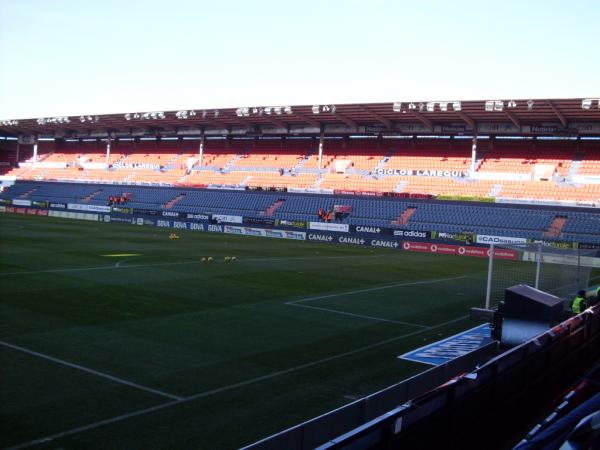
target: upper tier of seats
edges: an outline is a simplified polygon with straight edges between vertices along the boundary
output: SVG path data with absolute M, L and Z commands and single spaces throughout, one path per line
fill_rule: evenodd
M 481 164 L 478 169 L 481 172 L 499 172 L 522 173 L 530 173 L 536 165 L 550 165 L 555 166 L 557 174 L 564 177 L 568 174 L 572 162 L 576 156 L 576 147 L 571 144 L 541 143 L 537 142 L 533 144 L 529 141 L 522 142 L 516 141 L 501 141 L 496 141 L 493 149 L 489 149 L 483 153 Z
M 21 199 L 67 203 L 85 203 L 93 205 L 107 205 L 110 196 L 130 198 L 126 206 L 136 208 L 177 211 L 192 213 L 211 213 L 308 221 L 318 221 L 317 212 L 319 208 L 330 210 L 336 205 L 352 206 L 352 213 L 343 219 L 344 223 L 423 231 L 437 231 L 451 233 L 471 232 L 479 234 L 544 239 L 561 239 L 600 244 L 600 213 L 562 208 L 519 207 L 510 205 L 453 203 L 429 200 L 425 201 L 397 198 L 368 198 L 328 195 L 293 194 L 280 192 L 263 192 L 233 191 L 181 188 L 170 188 L 38 182 L 26 181 L 17 183 L 1 194 L 0 198 Z M 556 218 L 561 218 L 562 228 L 551 235 Z
M 573 141 L 480 139 L 476 161 L 471 161 L 471 141 L 466 139 L 346 139 L 327 138 L 324 142 L 324 152 L 319 170 L 318 139 L 206 139 L 202 159 L 199 154 L 199 142 L 194 140 L 167 140 L 113 141 L 107 169 L 105 144 L 101 142 L 43 142 L 39 144 L 38 163 L 12 169 L 7 174 L 21 179 L 194 186 L 219 185 L 245 187 L 301 188 L 388 192 L 401 192 L 448 196 L 491 197 L 519 200 L 527 199 L 551 201 L 600 202 L 600 184 L 590 179 L 600 176 L 600 141 Z M 23 148 L 21 162 L 32 162 L 31 150 Z M 416 171 L 423 176 L 407 176 L 406 171 Z M 451 176 L 438 176 L 445 171 L 451 171 Z M 470 170 L 472 166 L 476 169 L 471 177 Z

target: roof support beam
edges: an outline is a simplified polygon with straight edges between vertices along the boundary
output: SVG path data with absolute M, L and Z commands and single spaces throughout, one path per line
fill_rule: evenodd
M 281 127 L 285 129 L 289 132 L 290 128 L 290 124 L 283 121 L 273 117 L 267 116 L 263 116 L 268 122 L 274 125 Z
M 462 111 L 458 111 L 457 114 L 463 121 L 469 125 L 472 129 L 476 131 L 476 122 L 469 116 L 463 112 Z
M 334 114 L 334 117 L 338 118 L 340 120 L 350 127 L 356 129 L 358 126 L 357 122 L 345 116 L 338 114 Z
M 424 115 L 417 111 L 412 111 L 412 113 L 417 119 L 418 120 L 427 127 L 433 132 L 434 130 L 433 122 L 429 119 L 424 116 Z
M 308 117 L 305 115 L 300 113 L 294 112 L 294 115 L 310 125 L 316 127 L 321 128 L 321 126 L 320 122 Z
M 221 121 L 211 119 L 207 121 L 207 125 L 209 126 L 218 127 L 224 129 L 230 130 L 231 126 L 231 125 Z
M 568 128 L 568 122 L 566 118 L 560 110 L 549 100 L 546 100 L 548 104 L 560 121 L 564 128 Z
M 515 126 L 520 129 L 521 127 L 521 123 L 519 118 L 513 113 L 509 111 L 505 111 L 505 113 L 506 115 Z
M 381 123 L 387 128 L 385 129 L 391 129 L 392 127 L 392 121 L 384 117 L 377 113 L 376 113 L 365 107 L 361 107 L 360 109 Z

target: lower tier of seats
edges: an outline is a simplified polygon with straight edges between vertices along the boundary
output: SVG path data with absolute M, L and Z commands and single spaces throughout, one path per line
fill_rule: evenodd
M 224 214 L 247 217 L 304 221 L 320 221 L 319 212 L 347 211 L 334 216 L 332 220 L 340 223 L 421 231 L 434 231 L 450 233 L 468 233 L 536 239 L 565 240 L 600 244 L 600 210 L 585 208 L 545 207 L 533 205 L 517 205 L 471 202 L 459 202 L 386 197 L 364 197 L 340 195 L 318 195 L 277 192 L 243 191 L 200 189 L 177 187 L 150 187 L 104 184 L 85 184 L 32 181 L 19 181 L 0 194 L 5 204 L 27 201 L 85 204 L 103 206 L 108 205 L 111 197 L 128 199 L 125 206 L 135 209 L 149 209 L 178 212 Z

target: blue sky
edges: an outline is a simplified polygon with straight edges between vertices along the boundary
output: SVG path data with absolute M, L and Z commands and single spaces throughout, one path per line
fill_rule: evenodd
M 291 1 L 259 0 L 181 1 L 129 0 L 0 0 L 0 119 L 200 108 L 349 102 L 600 96 L 600 0 L 542 1 L 493 1 L 311 0 Z

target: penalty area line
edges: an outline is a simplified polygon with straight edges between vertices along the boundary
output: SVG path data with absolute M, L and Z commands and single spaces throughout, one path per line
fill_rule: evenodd
M 352 295 L 360 293 L 369 292 L 407 286 L 422 285 L 432 284 L 461 279 L 468 278 L 467 274 L 453 277 L 432 279 L 428 280 L 423 280 L 412 282 L 407 282 L 392 284 L 388 284 L 374 287 L 348 291 L 346 291 L 330 294 L 318 296 L 302 298 L 297 300 L 289 301 L 285 303 L 289 305 L 299 303 L 310 302 L 329 298 L 333 298 L 346 295 Z
M 0 341 L 0 345 L 14 350 L 44 359 L 55 363 L 75 369 L 124 385 L 140 390 L 173 400 L 181 400 L 183 397 L 178 396 L 155 389 L 145 386 L 105 373 L 77 364 L 73 363 L 41 353 L 13 344 L 4 341 Z
M 467 278 L 466 274 L 460 276 L 427 280 L 391 284 L 369 288 L 347 291 L 319 296 L 313 297 L 308 297 L 297 300 L 289 301 L 285 303 L 286 305 L 311 309 L 331 313 L 381 322 L 392 323 L 408 326 L 421 328 L 425 330 L 432 328 L 430 326 L 408 322 L 372 316 L 348 312 L 341 310 L 302 304 L 306 302 L 311 302 L 324 299 L 353 295 L 359 293 L 370 292 L 400 287 L 431 284 Z
M 5 450 L 19 450 L 45 443 L 64 437 L 76 434 L 144 415 L 177 405 L 225 392 L 282 376 L 356 354 L 437 329 L 466 319 L 469 316 L 465 315 L 424 329 L 418 330 L 380 341 L 351 350 L 292 367 L 284 369 L 243 381 L 198 393 L 193 395 L 147 408 L 116 416 L 82 426 L 43 437 L 30 441 L 6 448 Z
M 426 329 L 429 328 L 428 326 L 407 322 L 365 315 L 359 314 L 333 309 L 297 303 L 286 303 L 287 305 L 292 306 L 305 308 L 338 314 L 353 317 L 366 319 L 375 321 L 398 324 Z

